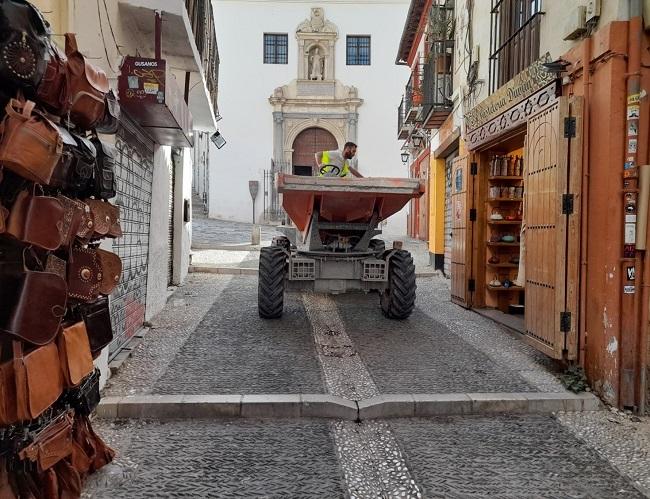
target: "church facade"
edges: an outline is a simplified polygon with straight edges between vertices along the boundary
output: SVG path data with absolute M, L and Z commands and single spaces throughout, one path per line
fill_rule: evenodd
M 395 50 L 409 2 L 400 0 L 381 0 L 346 3 L 335 0 L 323 1 L 317 4 L 289 1 L 214 0 L 215 15 L 221 51 L 220 104 L 220 132 L 226 141 L 224 148 L 212 150 L 210 180 L 209 213 L 211 217 L 241 221 L 258 221 L 282 222 L 280 202 L 274 180 L 279 172 L 311 176 L 314 165 L 314 152 L 342 148 L 346 141 L 358 143 L 357 166 L 364 176 L 408 176 L 408 170 L 402 165 L 400 144 L 395 138 L 394 110 L 408 69 L 395 65 Z M 406 216 L 404 212 L 393 217 L 384 229 L 391 234 L 405 234 Z M 254 212 L 249 182 L 257 182 L 258 188 Z

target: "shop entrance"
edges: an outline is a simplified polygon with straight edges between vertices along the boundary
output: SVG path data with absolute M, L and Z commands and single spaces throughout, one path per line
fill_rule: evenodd
M 470 219 L 474 217 L 469 206 L 472 201 L 474 176 L 470 176 L 468 155 L 453 159 L 451 175 L 451 298 L 453 302 L 467 308 L 472 304 L 470 293 L 474 291 L 475 283 L 471 278 L 472 256 L 472 231 L 473 225 Z
M 471 161 L 477 164 L 476 186 L 473 193 L 468 195 L 470 209 L 476 209 L 475 223 L 465 215 L 469 205 L 463 204 L 462 189 L 458 189 L 457 170 L 463 169 L 460 160 L 455 160 L 452 173 L 452 300 L 463 305 L 462 292 L 472 288 L 470 305 L 494 319 L 520 331 L 529 343 L 552 358 L 572 360 L 577 357 L 581 151 L 581 101 L 577 98 L 559 98 L 551 105 L 528 119 L 524 126 L 512 131 L 505 137 L 500 137 L 471 155 Z M 462 231 L 473 234 L 473 251 L 462 249 L 471 239 L 463 238 Z M 459 281 L 454 284 L 453 273 L 460 272 Z M 469 229 L 462 229 L 461 224 L 469 219 Z M 455 261 L 463 255 L 464 266 Z

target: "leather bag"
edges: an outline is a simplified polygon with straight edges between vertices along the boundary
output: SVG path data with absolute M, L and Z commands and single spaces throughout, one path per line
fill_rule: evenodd
M 24 353 L 22 343 L 14 340 L 13 344 L 14 354 L 14 368 L 16 379 L 17 416 L 20 421 L 32 420 L 38 417 L 58 399 L 63 390 L 63 383 L 57 346 L 54 342 L 36 348 L 28 353 Z
M 37 99 L 46 109 L 56 115 L 61 116 L 66 113 L 66 107 L 69 100 L 68 94 L 67 75 L 67 58 L 57 46 L 53 42 L 48 42 L 47 50 L 49 55 L 45 72 L 37 91 Z
M 60 258 L 53 254 L 48 254 L 46 259 L 45 272 L 53 273 L 60 277 L 64 280 L 67 279 L 67 271 L 66 273 L 67 266 L 66 261 Z
M 58 495 L 53 499 L 72 499 L 80 497 L 82 488 L 81 477 L 79 473 L 67 459 L 62 459 L 54 467 L 54 471 L 56 475 L 59 488 Z
M 108 295 L 116 288 L 120 280 L 122 272 L 122 262 L 119 256 L 111 252 L 97 248 L 97 255 L 101 266 L 102 280 L 99 289 L 100 294 Z
M 96 249 L 88 248 L 76 247 L 71 250 L 68 262 L 68 297 L 85 302 L 90 302 L 96 300 L 99 295 L 99 290 L 103 279 L 101 267 Z
M 109 301 L 107 297 L 102 297 L 94 302 L 81 304 L 77 309 L 78 315 L 83 322 L 85 323 L 90 345 L 91 352 L 95 358 L 104 348 L 110 344 L 113 339 L 113 331 L 109 305 Z
M 107 76 L 102 70 L 88 62 L 84 56 L 79 52 L 75 34 L 71 33 L 65 33 L 65 49 L 67 60 L 69 91 L 69 113 L 71 121 L 82 130 L 90 130 L 103 118 L 105 109 L 105 95 L 110 89 Z
M 112 461 L 115 456 L 115 451 L 108 446 L 104 442 L 95 432 L 87 416 L 76 415 L 74 431 L 80 431 L 87 443 L 88 455 L 91 459 L 89 470 L 90 473 L 94 473 Z
M 80 384 L 84 378 L 93 372 L 94 368 L 85 322 L 81 321 L 63 328 L 60 333 L 57 340 L 59 355 L 63 377 L 67 387 L 74 387 Z
M 105 101 L 105 111 L 104 116 L 96 126 L 96 132 L 103 134 L 116 134 L 119 127 L 119 120 L 121 113 L 121 108 L 116 95 L 112 89 L 106 94 Z
M 90 237 L 94 231 L 94 224 L 89 206 L 78 199 L 72 199 L 62 195 L 57 197 L 64 207 L 64 218 L 66 221 L 70 218 L 70 226 L 72 229 L 69 234 L 69 238 L 64 238 L 62 242 L 62 246 L 69 246 L 74 242 L 75 238 L 79 238 L 80 240 L 84 241 Z
M 25 266 L 21 268 L 14 263 L 0 264 L 0 279 L 2 283 L 0 287 L 0 331 L 27 342 L 36 345 L 44 345 L 52 341 L 56 336 L 66 309 L 67 286 L 65 280 L 53 273 L 28 270 Z
M 3 206 L 1 204 L 0 206 L 0 234 L 2 234 L 6 232 L 6 225 L 8 218 L 9 214 L 9 210 Z
M 18 419 L 17 414 L 16 383 L 13 361 L 13 358 L 0 364 L 0 426 L 6 426 L 16 423 Z
M 45 71 L 47 45 L 49 34 L 49 27 L 38 10 L 28 2 L 20 0 L 3 0 L 0 4 L 0 86 L 16 89 L 21 88 L 35 89 L 40 82 Z
M 121 226 L 120 210 L 119 206 L 109 203 L 109 212 L 110 226 L 106 237 L 118 238 L 123 236 L 123 232 Z
M 23 461 L 28 461 L 36 464 L 38 473 L 43 473 L 56 465 L 61 461 L 72 454 L 73 444 L 73 427 L 74 417 L 72 411 L 67 411 L 56 418 L 48 424 L 34 436 L 31 443 L 18 452 L 18 458 Z
M 96 408 L 100 400 L 100 393 L 99 389 L 100 375 L 99 369 L 94 369 L 94 371 L 89 375 L 76 387 L 68 389 L 65 395 L 65 401 L 74 409 L 77 414 L 86 415 L 90 415 Z
M 91 190 L 87 195 L 107 200 L 116 196 L 116 187 L 114 170 L 115 166 L 116 150 L 114 146 L 98 139 L 94 138 L 92 142 L 97 152 L 96 160 L 94 166 L 93 184 Z
M 6 115 L 0 127 L 0 164 L 28 180 L 42 184 L 49 184 L 53 172 L 61 157 L 63 146 L 61 135 L 55 125 L 41 113 L 34 111 L 34 103 L 30 101 L 23 102 L 13 99 L 5 107 Z
M 107 201 L 89 198 L 84 201 L 90 208 L 93 217 L 94 227 L 94 232 L 92 239 L 107 237 L 117 238 L 123 235 L 120 218 L 120 211 L 119 207 Z
M 24 190 L 19 193 L 9 214 L 6 232 L 21 242 L 35 245 L 46 250 L 56 250 L 61 246 L 64 235 L 64 208 L 59 199 L 47 196 L 35 196 Z

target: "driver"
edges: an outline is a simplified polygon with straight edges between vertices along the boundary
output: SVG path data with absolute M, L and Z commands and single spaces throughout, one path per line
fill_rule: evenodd
M 324 151 L 316 153 L 315 156 L 319 171 L 319 176 L 324 176 L 333 177 L 331 176 L 346 177 L 351 173 L 357 177 L 363 177 L 358 171 L 350 165 L 350 161 L 354 158 L 358 146 L 352 142 L 346 142 L 342 152 L 340 150 Z

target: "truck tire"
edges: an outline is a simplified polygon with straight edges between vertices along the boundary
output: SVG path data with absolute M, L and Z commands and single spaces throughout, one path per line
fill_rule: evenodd
M 258 283 L 258 312 L 260 317 L 267 319 L 278 318 L 282 316 L 283 310 L 284 286 L 286 263 L 286 254 L 280 246 L 271 246 L 269 247 L 262 247 L 260 253 Z
M 385 249 L 385 241 L 378 239 L 371 239 L 369 242 L 369 250 L 376 254 L 384 253 Z
M 381 294 L 380 300 L 382 311 L 386 317 L 392 319 L 403 320 L 410 316 L 415 306 L 416 284 L 415 268 L 411 254 L 407 251 L 399 250 L 394 253 L 389 262 L 389 288 Z

